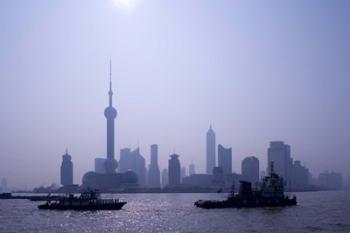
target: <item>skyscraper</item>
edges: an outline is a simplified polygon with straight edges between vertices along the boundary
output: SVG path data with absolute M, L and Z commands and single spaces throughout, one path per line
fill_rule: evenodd
M 195 170 L 195 166 L 193 162 L 191 162 L 191 164 L 189 166 L 189 176 L 190 176 L 196 173 Z
M 207 174 L 212 174 L 214 168 L 216 164 L 216 144 L 215 133 L 213 130 L 211 124 L 210 127 L 208 131 L 207 130 L 206 139 L 206 170 Z
M 293 160 L 291 157 L 291 151 L 290 146 L 286 144 L 282 141 L 272 141 L 271 143 L 270 141 L 270 146 L 268 149 L 268 167 L 267 172 L 269 173 L 270 169 L 270 165 L 272 161 L 274 165 L 274 170 L 276 174 L 280 175 L 284 180 L 285 185 L 289 187 L 290 189 L 291 185 L 292 173 Z
M 246 157 L 246 158 L 242 160 L 241 166 L 242 174 L 242 179 L 246 181 L 251 182 L 253 187 L 256 185 L 259 180 L 259 161 L 256 157 L 252 156 L 250 157 Z
M 169 176 L 168 171 L 168 169 L 164 168 L 161 173 L 161 180 L 162 188 L 163 188 L 167 186 L 169 182 L 167 181 L 169 181 L 168 176 Z
M 146 163 L 145 158 L 141 155 L 140 150 L 139 148 L 138 148 L 131 152 L 133 157 L 135 158 L 135 169 L 134 171 L 137 175 L 139 183 L 139 185 L 144 186 L 146 185 L 146 175 L 147 177 Z
M 146 163 L 144 158 L 140 153 L 140 149 L 138 148 L 132 151 L 128 148 L 123 148 L 125 149 L 121 149 L 120 153 L 119 168 L 119 172 L 126 172 L 130 170 L 136 173 L 138 180 L 139 185 L 143 186 L 146 185 L 146 174 L 147 176 L 146 167 Z
M 152 188 L 160 188 L 160 171 L 158 165 L 158 145 L 154 144 L 152 145 L 151 146 L 151 156 L 148 174 L 148 186 Z
M 223 170 L 222 167 L 214 167 L 213 169 L 212 182 L 212 186 L 218 188 L 223 188 L 225 184 L 225 175 Z
M 6 178 L 2 178 L 0 187 L 0 191 L 3 192 L 7 192 L 7 182 Z
M 187 167 L 183 166 L 181 168 L 181 183 L 183 183 L 183 178 L 186 177 L 187 173 L 186 172 L 186 168 Z
M 118 171 L 122 173 L 123 172 L 125 172 L 133 166 L 132 163 L 132 158 L 131 160 L 130 155 L 131 151 L 130 148 L 124 148 L 120 150 L 120 156 L 118 168 Z
M 61 172 L 61 183 L 63 186 L 72 185 L 73 183 L 73 164 L 71 160 L 71 156 L 68 154 L 68 150 L 66 150 L 66 152 L 62 157 Z
M 175 186 L 180 185 L 181 181 L 181 167 L 179 159 L 178 160 L 179 155 L 175 154 L 171 154 L 170 157 L 168 165 L 168 169 L 169 173 L 168 174 L 169 182 L 169 186 Z
M 310 173 L 308 169 L 300 163 L 302 162 L 298 160 L 295 160 L 293 165 L 292 178 L 292 189 L 295 190 L 302 190 L 306 188 L 309 184 Z
M 112 102 L 112 98 L 113 94 L 112 89 L 112 83 L 111 79 L 112 75 L 112 66 L 110 61 L 110 77 L 109 90 L 108 94 L 109 96 L 109 106 L 104 110 L 104 114 L 107 120 L 107 159 L 105 162 L 105 168 L 107 173 L 114 173 L 118 165 L 117 161 L 115 159 L 115 153 L 114 148 L 115 150 L 114 143 L 115 139 L 114 130 L 114 121 L 117 115 L 117 110 L 113 107 Z
M 226 174 L 231 174 L 232 172 L 232 148 L 226 148 L 219 144 L 218 147 L 218 166 L 222 168 L 225 175 Z
M 319 184 L 322 189 L 333 190 L 341 189 L 343 185 L 342 176 L 342 174 L 341 173 L 325 171 L 325 172 L 319 174 L 318 179 Z

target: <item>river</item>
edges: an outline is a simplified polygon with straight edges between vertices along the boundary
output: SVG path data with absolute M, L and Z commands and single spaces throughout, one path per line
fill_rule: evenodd
M 129 202 L 120 211 L 87 211 L 83 212 L 73 211 L 63 211 L 41 210 L 37 209 L 38 202 L 33 202 L 26 200 L 0 200 L 0 233 L 25 232 L 43 232 L 47 233 L 66 232 L 92 233 L 113 232 L 184 232 L 188 233 L 193 232 L 205 233 L 224 232 L 250 233 L 257 232 L 285 233 L 316 232 L 350 232 L 350 191 L 324 191 L 316 192 L 293 193 L 297 196 L 298 205 L 293 207 L 275 208 L 240 209 L 214 209 L 208 210 L 197 208 L 192 204 L 199 199 L 224 199 L 226 194 L 121 194 L 105 195 L 105 197 L 113 197 Z

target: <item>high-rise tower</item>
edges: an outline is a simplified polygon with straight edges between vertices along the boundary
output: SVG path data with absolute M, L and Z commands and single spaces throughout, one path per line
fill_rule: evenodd
M 149 166 L 148 177 L 148 186 L 152 188 L 160 188 L 160 171 L 158 165 L 158 145 L 154 144 L 152 145 L 151 146 L 151 161 Z
M 220 144 L 218 146 L 218 166 L 222 168 L 225 175 L 226 174 L 231 174 L 232 172 L 232 148 L 226 148 Z
M 68 154 L 68 149 L 66 149 L 66 153 L 62 156 L 61 172 L 61 184 L 64 186 L 73 184 L 73 164 L 71 160 L 71 155 Z
M 291 157 L 291 149 L 290 145 L 285 144 L 283 141 L 272 141 L 271 143 L 270 141 L 270 146 L 268 149 L 268 165 L 267 172 L 271 171 L 270 170 L 269 164 L 270 165 L 272 161 L 274 165 L 274 172 L 283 178 L 284 183 L 286 187 L 290 188 L 291 187 L 292 179 L 291 172 L 292 174 L 293 159 Z
M 193 162 L 191 162 L 191 164 L 189 166 L 189 176 L 190 176 L 196 173 L 195 170 L 195 166 Z
M 168 164 L 168 176 L 169 186 L 175 186 L 180 185 L 181 181 L 181 167 L 179 159 L 178 160 L 179 155 L 175 154 L 171 154 L 170 157 Z
M 206 139 L 206 173 L 208 174 L 212 174 L 213 172 L 213 168 L 215 167 L 216 163 L 216 140 L 215 132 L 213 130 L 211 124 L 210 127 L 208 131 L 207 130 Z
M 112 74 L 112 65 L 110 61 L 110 74 L 109 93 L 108 91 L 109 99 L 109 106 L 105 109 L 104 114 L 107 120 L 107 159 L 105 162 L 105 168 L 107 173 L 114 173 L 118 165 L 117 161 L 115 159 L 115 153 L 114 148 L 115 150 L 114 143 L 115 139 L 114 138 L 114 121 L 117 115 L 117 111 L 112 105 L 112 98 L 113 94 L 112 89 L 112 80 L 111 82 Z
M 242 160 L 241 165 L 242 180 L 246 181 L 251 182 L 254 188 L 259 180 L 259 161 L 257 157 L 252 156 L 250 157 L 246 157 L 246 158 Z

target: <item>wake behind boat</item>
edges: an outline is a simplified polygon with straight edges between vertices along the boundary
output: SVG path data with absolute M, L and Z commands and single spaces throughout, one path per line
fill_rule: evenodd
M 57 200 L 52 201 L 48 198 L 46 203 L 38 206 L 39 209 L 60 210 L 118 210 L 122 208 L 128 202 L 120 202 L 119 199 L 102 199 L 99 192 L 90 190 L 83 192 L 78 198 L 72 194 L 66 197 L 63 197 Z

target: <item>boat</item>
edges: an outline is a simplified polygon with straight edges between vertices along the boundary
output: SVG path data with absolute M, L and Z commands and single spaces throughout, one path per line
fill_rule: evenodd
M 273 163 L 271 163 L 270 170 L 270 174 L 263 179 L 260 188 L 252 192 L 251 183 L 246 181 L 240 181 L 240 188 L 237 194 L 234 191 L 234 185 L 231 191 L 226 200 L 198 200 L 193 204 L 198 207 L 207 209 L 218 208 L 248 208 L 267 207 L 288 206 L 292 206 L 297 204 L 296 196 L 290 197 L 284 194 L 284 184 L 283 180 L 279 175 L 274 172 L 273 167 Z
M 69 194 L 69 195 L 53 201 L 48 199 L 46 203 L 38 206 L 39 209 L 52 210 L 82 210 L 80 211 L 89 210 L 120 210 L 128 202 L 122 202 L 117 199 L 102 199 L 99 192 L 96 190 L 88 190 L 81 193 L 79 197 L 74 196 L 73 194 Z
M 27 199 L 33 201 L 47 201 L 49 197 L 50 201 L 61 198 L 61 196 L 50 196 L 44 195 L 46 196 L 40 195 L 12 195 L 12 193 L 0 193 L 0 199 Z

